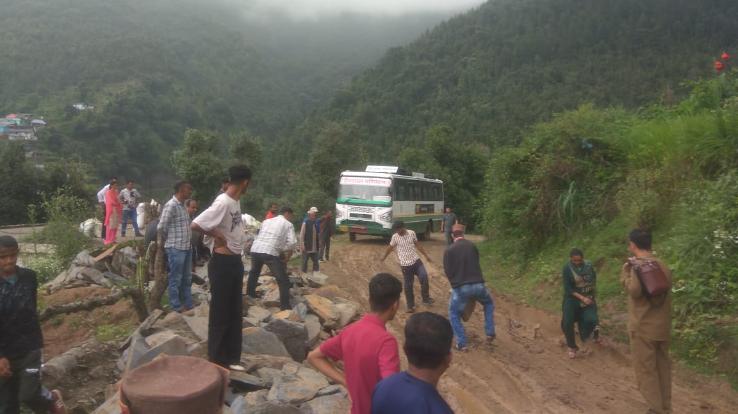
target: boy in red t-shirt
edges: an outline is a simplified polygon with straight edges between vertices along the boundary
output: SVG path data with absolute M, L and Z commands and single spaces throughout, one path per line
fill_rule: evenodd
M 399 301 L 402 290 L 402 284 L 398 279 L 388 273 L 379 273 L 372 278 L 369 284 L 369 298 L 371 311 L 360 320 L 348 326 L 338 335 L 328 340 L 308 355 L 308 361 L 318 370 L 336 382 L 347 387 L 352 403 L 351 414 L 371 414 L 371 400 L 375 385 L 381 380 L 400 371 L 400 366 L 397 340 L 385 329 L 385 324 L 394 318 L 399 307 Z M 345 374 L 338 370 L 331 361 L 344 361 Z

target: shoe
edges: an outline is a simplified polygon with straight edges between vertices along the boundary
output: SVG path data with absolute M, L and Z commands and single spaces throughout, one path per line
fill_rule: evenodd
M 435 300 L 431 298 L 426 299 L 428 300 L 423 300 L 423 304 L 430 306 L 434 304 L 435 302 Z
M 178 311 L 181 315 L 186 316 L 194 316 L 195 314 L 194 309 L 190 308 L 191 309 L 182 310 Z
M 56 414 L 66 414 L 66 407 L 62 397 L 61 391 L 57 390 L 51 390 L 52 398 L 52 405 L 49 413 Z
M 458 342 L 455 346 L 455 349 L 459 352 L 464 352 L 464 353 L 468 351 L 468 347 L 466 345 L 458 344 Z
M 135 237 L 143 237 L 145 236 L 141 233 L 137 233 L 136 232 Z
M 496 335 L 491 335 L 486 337 L 486 342 L 489 346 L 490 345 L 495 341 L 496 337 Z
M 409 307 L 406 309 L 406 313 L 410 314 L 415 313 L 415 307 Z
M 229 365 L 228 368 L 233 371 L 241 372 L 245 372 L 246 370 L 246 368 L 241 365 L 235 364 L 231 364 L 233 365 Z

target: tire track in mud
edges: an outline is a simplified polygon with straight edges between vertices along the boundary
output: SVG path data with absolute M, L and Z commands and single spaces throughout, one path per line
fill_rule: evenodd
M 479 309 L 465 325 L 471 346 L 468 353 L 454 352 L 452 365 L 442 379 L 438 388 L 458 414 L 497 413 L 644 413 L 648 410 L 637 389 L 626 344 L 613 344 L 607 348 L 593 347 L 590 356 L 570 361 L 560 343 L 559 316 L 511 300 L 503 295 L 494 295 L 497 340 L 491 349 L 483 344 L 483 316 Z M 331 261 L 323 263 L 323 272 L 330 276 L 330 282 L 337 285 L 368 309 L 367 281 L 377 272 L 389 272 L 401 278 L 399 266 L 393 254 L 383 263 L 380 259 L 387 245 L 382 240 L 366 238 L 350 244 L 342 241 L 334 244 Z M 673 399 L 674 413 L 733 413 L 738 405 L 738 395 L 727 383 L 699 375 L 677 366 L 674 373 Z M 425 264 L 430 276 L 431 296 L 437 301 L 431 307 L 420 305 L 419 310 L 427 310 L 447 315 L 450 286 L 442 271 L 442 257 L 445 242 L 438 240 L 422 242 L 434 262 Z M 405 312 L 403 299 L 397 318 L 387 328 L 403 343 L 402 328 L 408 316 Z M 419 286 L 416 281 L 415 294 L 419 296 Z M 494 290 L 494 276 L 491 285 Z

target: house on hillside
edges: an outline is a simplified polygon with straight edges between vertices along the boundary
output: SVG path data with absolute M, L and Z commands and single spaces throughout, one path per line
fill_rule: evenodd
M 94 110 L 95 107 L 93 105 L 89 105 L 85 103 L 83 103 L 79 102 L 81 103 L 76 103 L 71 106 L 76 110 L 80 112 L 90 110 Z

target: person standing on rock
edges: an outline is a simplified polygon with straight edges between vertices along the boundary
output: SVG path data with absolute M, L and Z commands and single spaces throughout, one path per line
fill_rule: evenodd
M 433 263 L 429 256 L 418 242 L 415 232 L 405 228 L 404 222 L 400 221 L 396 221 L 392 227 L 394 232 L 389 245 L 384 255 L 381 260 L 384 261 L 393 250 L 395 250 L 401 267 L 404 279 L 404 286 L 406 301 L 407 313 L 411 313 L 415 312 L 415 302 L 413 285 L 416 274 L 421 284 L 421 295 L 424 304 L 429 305 L 435 302 L 430 296 L 430 291 L 427 271 L 417 252 L 419 251 L 424 255 L 429 263 Z
M 280 306 L 282 310 L 291 310 L 290 295 L 290 281 L 287 272 L 287 264 L 297 243 L 294 227 L 292 223 L 293 211 L 290 207 L 284 206 L 277 217 L 263 221 L 260 230 L 251 247 L 251 256 L 252 264 L 247 283 L 247 295 L 252 298 L 256 298 L 256 289 L 262 268 L 266 264 L 276 278 L 280 295 Z
M 333 217 L 332 211 L 328 210 L 325 215 L 321 218 L 320 233 L 320 249 L 319 256 L 321 261 L 328 261 L 330 254 L 330 246 L 332 237 L 335 233 L 335 221 Z
M 452 359 L 451 348 L 453 336 L 452 327 L 448 320 L 442 316 L 431 312 L 421 312 L 410 317 L 405 326 L 405 339 L 404 350 L 408 360 L 408 369 L 383 380 L 376 385 L 372 400 L 372 414 L 453 414 L 453 411 L 439 393 L 437 387 L 440 378 L 450 366 Z
M 136 207 L 137 208 L 138 201 L 141 197 L 141 194 L 135 189 L 133 180 L 128 180 L 125 188 L 120 191 L 119 200 L 123 206 L 122 217 L 121 237 L 125 237 L 128 221 L 131 220 L 134 231 L 135 237 L 143 237 L 138 227 Z
M 319 272 L 319 252 L 320 230 L 321 225 L 320 221 L 317 217 L 318 210 L 316 207 L 312 207 L 307 212 L 308 216 L 303 221 L 300 232 L 300 250 L 302 254 L 302 265 L 301 269 L 303 273 L 307 273 L 307 266 L 308 260 L 312 260 L 312 272 Z
M 193 307 L 193 302 L 191 294 L 192 272 L 192 252 L 191 243 L 190 216 L 185 205 L 192 193 L 192 185 L 185 181 L 180 181 L 174 185 L 175 195 L 164 205 L 157 229 L 163 242 L 169 270 L 168 281 L 168 291 L 169 303 L 175 312 L 189 312 Z
M 107 230 L 104 222 L 106 215 L 106 203 L 105 196 L 110 186 L 113 182 L 117 182 L 117 177 L 112 177 L 109 182 L 98 191 L 96 195 L 98 203 L 102 212 L 103 223 L 102 225 L 101 234 L 100 238 L 104 240 L 107 236 Z
M 123 212 L 119 197 L 118 186 L 117 181 L 111 183 L 105 194 L 105 212 L 106 212 L 104 224 L 106 228 L 106 236 L 104 242 L 106 246 L 116 243 L 118 227 L 121 221 Z
M 56 390 L 50 392 L 41 385 L 41 376 L 43 339 L 37 311 L 37 297 L 38 285 L 36 273 L 29 269 L 17 267 L 19 248 L 17 241 L 11 236 L 0 236 L 0 414 L 20 414 L 20 405 L 23 404 L 35 413 L 67 413 L 60 391 Z
M 398 279 L 388 273 L 379 273 L 372 278 L 369 284 L 369 300 L 371 311 L 360 320 L 348 326 L 336 336 L 328 340 L 308 354 L 308 362 L 319 371 L 337 383 L 345 386 L 348 390 L 352 403 L 351 414 L 371 414 L 372 394 L 377 383 L 383 379 L 400 371 L 400 365 L 397 341 L 386 329 L 385 325 L 395 317 L 399 307 L 402 285 Z M 331 361 L 344 361 L 344 373 L 338 370 Z
M 562 279 L 564 295 L 562 305 L 562 318 L 561 327 L 565 336 L 569 358 L 575 358 L 580 349 L 577 345 L 574 325 L 577 324 L 582 342 L 586 342 L 593 338 L 595 342 L 600 343 L 598 324 L 597 306 L 595 301 L 596 273 L 591 263 L 584 260 L 584 253 L 579 249 L 572 249 L 570 253 L 570 260 L 564 267 L 562 271 Z
M 208 353 L 210 361 L 233 370 L 246 371 L 240 364 L 241 348 L 242 308 L 243 304 L 242 296 L 244 269 L 242 258 L 245 235 L 242 228 L 242 218 L 240 199 L 246 192 L 252 176 L 251 170 L 246 165 L 237 165 L 229 168 L 229 183 L 225 192 L 219 195 L 209 207 L 193 220 L 191 228 L 208 236 L 206 243 L 213 254 L 208 264 L 208 274 L 211 287 L 211 296 L 208 329 Z
M 652 237 L 649 231 L 634 229 L 629 236 L 629 251 L 634 255 L 622 266 L 621 279 L 628 298 L 628 331 L 635 373 L 639 389 L 650 408 L 649 412 L 659 414 L 671 412 L 671 362 L 669 354 L 671 331 L 671 309 L 672 301 L 671 292 L 672 274 L 669 268 L 652 254 Z M 662 294 L 649 295 L 640 279 L 648 269 L 651 275 L 656 274 L 668 288 Z
M 485 329 L 488 345 L 496 338 L 494 319 L 494 301 L 485 284 L 481 268 L 478 249 L 473 243 L 464 237 L 464 225 L 454 224 L 452 234 L 454 243 L 445 250 L 443 261 L 445 273 L 452 287 L 451 298 L 449 302 L 449 315 L 454 334 L 456 338 L 456 348 L 460 351 L 466 351 L 468 345 L 462 320 L 463 315 L 470 301 L 480 302 L 484 309 Z
M 451 207 L 446 207 L 441 224 L 442 227 L 441 230 L 445 235 L 448 246 L 453 243 L 452 230 L 453 226 L 458 223 L 458 218 L 453 212 Z

